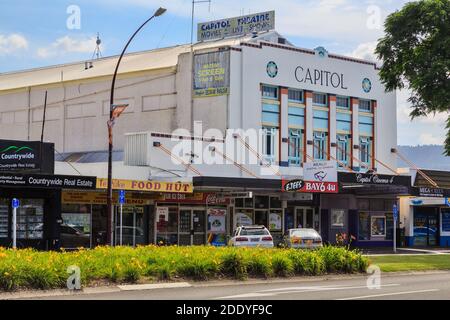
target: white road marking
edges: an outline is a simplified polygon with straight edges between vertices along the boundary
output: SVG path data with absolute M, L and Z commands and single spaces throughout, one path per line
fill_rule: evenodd
M 272 289 L 257 291 L 258 292 L 267 292 L 286 291 L 286 290 L 293 291 L 305 290 L 308 291 L 314 291 L 341 290 L 356 289 L 367 288 L 367 285 L 358 286 L 338 285 L 330 286 L 332 285 L 328 286 L 323 286 L 295 287 L 291 287 Z M 399 286 L 401 284 L 388 284 L 384 285 L 379 286 L 381 287 Z
M 312 292 L 325 291 L 348 290 L 366 288 L 368 286 L 347 286 L 340 285 L 336 286 L 317 286 L 293 287 L 281 288 L 265 290 L 257 291 L 249 293 L 227 296 L 212 298 L 217 300 L 226 299 L 246 298 L 255 297 L 265 297 L 291 293 L 301 293 Z M 381 285 L 381 287 L 387 287 L 398 286 L 401 284 L 388 284 L 384 285 Z
M 186 282 L 181 282 L 177 283 L 168 283 L 152 284 L 148 284 L 128 285 L 124 285 L 118 286 L 119 289 L 123 291 L 147 290 L 156 289 L 174 288 L 191 287 L 192 285 Z
M 430 289 L 426 290 L 422 290 L 410 291 L 398 292 L 381 294 L 373 295 L 362 296 L 345 298 L 335 299 L 338 300 L 353 300 L 370 298 L 387 296 L 402 295 L 412 294 L 417 293 L 421 293 L 432 292 L 441 291 L 438 289 Z

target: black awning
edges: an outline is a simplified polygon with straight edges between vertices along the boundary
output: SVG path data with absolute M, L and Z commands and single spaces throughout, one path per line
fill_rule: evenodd
M 376 174 L 358 173 L 342 172 L 338 172 L 338 183 L 345 185 L 363 185 L 386 186 L 403 186 L 408 188 L 411 187 L 411 176 L 401 175 L 392 175 Z
M 194 188 L 202 188 L 227 189 L 229 188 L 247 190 L 252 190 L 261 189 L 269 191 L 281 191 L 281 179 L 263 179 L 249 178 L 227 177 L 209 177 L 201 176 L 199 177 L 193 177 L 193 184 Z
M 4 173 L 0 173 L 0 187 L 19 187 L 51 189 L 73 189 L 92 190 L 96 189 L 96 177 L 90 176 L 79 176 L 57 175 L 26 174 Z

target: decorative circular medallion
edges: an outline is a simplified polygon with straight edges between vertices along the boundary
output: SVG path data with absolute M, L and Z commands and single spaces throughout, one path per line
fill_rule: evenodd
M 269 77 L 273 78 L 277 76 L 278 72 L 278 68 L 276 63 L 272 61 L 269 61 L 267 65 L 266 71 Z
M 371 91 L 372 85 L 371 81 L 368 78 L 364 78 L 362 82 L 362 87 L 364 91 L 364 92 L 369 93 Z

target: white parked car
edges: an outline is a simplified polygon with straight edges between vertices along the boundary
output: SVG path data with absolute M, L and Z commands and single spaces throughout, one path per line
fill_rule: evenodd
M 274 247 L 273 239 L 268 229 L 264 226 L 239 226 L 234 232 L 232 237 L 229 242 L 229 246 L 244 247 L 266 247 L 270 248 Z
M 296 229 L 289 229 L 286 233 L 285 239 L 287 247 L 292 248 L 313 249 L 317 248 L 322 247 L 322 239 L 319 233 L 315 229 L 307 228 L 298 228 Z

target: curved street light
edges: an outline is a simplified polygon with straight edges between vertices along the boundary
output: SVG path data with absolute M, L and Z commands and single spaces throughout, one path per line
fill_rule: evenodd
M 160 7 L 156 10 L 154 14 L 141 25 L 134 33 L 130 38 L 124 48 L 118 60 L 112 80 L 110 100 L 110 115 L 108 123 L 109 146 L 108 153 L 108 174 L 107 197 L 107 243 L 113 245 L 113 231 L 114 229 L 112 224 L 113 218 L 112 193 L 112 161 L 113 139 L 112 130 L 114 123 L 115 118 L 126 108 L 126 105 L 118 106 L 114 106 L 114 90 L 118 69 L 122 59 L 129 45 L 139 31 L 150 21 L 154 18 L 160 16 L 166 12 L 165 8 Z M 117 114 L 113 112 L 119 110 L 119 108 L 115 109 L 120 106 L 120 110 Z

